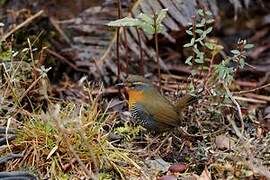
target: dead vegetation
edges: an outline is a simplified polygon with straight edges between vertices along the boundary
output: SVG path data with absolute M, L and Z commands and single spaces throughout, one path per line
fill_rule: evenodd
M 181 136 L 177 130 L 161 134 L 151 134 L 133 122 L 128 113 L 123 96 L 111 84 L 116 81 L 116 76 L 110 77 L 113 71 L 117 75 L 117 64 L 107 59 L 114 51 L 114 45 L 108 45 L 106 37 L 113 33 L 106 34 L 104 41 L 98 41 L 111 51 L 98 49 L 93 62 L 84 64 L 79 57 L 86 53 L 58 52 L 61 42 L 73 43 L 59 24 L 66 25 L 78 30 L 78 25 L 68 21 L 59 22 L 54 19 L 46 19 L 44 11 L 39 11 L 26 17 L 19 23 L 1 35 L 1 49 L 0 53 L 1 67 L 0 108 L 1 124 L 3 128 L 0 153 L 2 157 L 0 161 L 2 171 L 27 171 L 42 179 L 156 179 L 270 179 L 270 152 L 269 113 L 266 107 L 269 103 L 269 78 L 260 64 L 258 72 L 251 66 L 241 68 L 237 65 L 234 77 L 227 76 L 228 84 L 224 81 L 216 81 L 220 71 L 216 72 L 214 64 L 219 64 L 221 54 L 225 60 L 221 43 L 210 38 L 204 41 L 212 43 L 213 48 L 205 53 L 206 65 L 210 68 L 199 67 L 196 75 L 192 75 L 195 65 L 189 66 L 179 63 L 172 64 L 169 60 L 179 56 L 170 46 L 167 47 L 171 53 L 166 52 L 162 46 L 163 39 L 160 40 L 161 67 L 165 68 L 161 74 L 161 88 L 165 95 L 173 101 L 184 93 L 191 92 L 204 85 L 203 96 L 197 104 L 186 109 L 183 130 L 195 136 L 191 138 Z M 260 45 L 250 52 L 242 53 L 241 47 L 246 45 L 242 40 L 233 47 L 241 53 L 237 57 L 243 56 L 259 58 L 269 45 Z M 44 27 L 44 22 L 51 25 L 55 29 L 49 32 L 43 32 L 37 35 L 30 35 L 27 28 L 37 21 L 37 26 Z M 140 55 L 140 51 L 132 46 L 133 42 L 128 42 L 130 51 L 128 55 L 132 59 L 129 68 L 132 72 L 137 67 L 132 65 Z M 120 48 L 120 67 L 126 67 L 125 54 L 125 47 L 123 43 Z M 144 62 L 146 72 L 156 72 L 153 67 L 154 61 L 149 60 Z M 142 45 L 145 56 L 149 57 L 155 46 Z M 259 30 L 261 35 L 256 34 L 252 37 L 255 44 L 269 28 L 267 25 L 264 30 Z M 146 11 L 145 6 L 150 4 L 144 0 L 139 10 Z M 252 68 L 255 76 L 244 74 Z M 98 81 L 94 82 L 98 77 L 106 82 L 105 86 Z M 20 32 L 27 32 L 27 36 L 21 39 Z M 166 19 L 167 29 L 171 28 L 170 20 Z M 184 50 L 180 56 L 190 54 L 189 50 Z M 142 43 L 146 42 L 147 37 L 142 35 Z M 78 44 L 82 43 L 83 38 L 77 38 Z M 6 172 L 1 172 L 0 177 L 6 177 Z M 128 40 L 139 37 L 134 34 Z M 128 33 L 136 33 L 129 28 Z M 233 55 L 235 61 L 239 63 L 238 59 Z M 77 18 L 82 18 L 86 11 Z M 157 85 L 160 80 L 154 79 Z M 136 49 L 135 55 L 130 53 Z M 204 47 L 199 50 L 204 52 Z M 223 70 L 226 66 L 220 66 Z M 174 73 L 168 73 L 168 69 Z M 96 13 L 91 10 L 90 14 Z M 99 53 L 105 55 L 100 57 Z M 89 75 L 90 79 L 84 76 Z M 61 74 L 66 71 L 65 75 Z

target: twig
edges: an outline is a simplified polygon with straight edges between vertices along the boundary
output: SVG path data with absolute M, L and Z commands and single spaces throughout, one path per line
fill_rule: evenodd
M 226 84 L 223 84 L 223 85 L 225 89 L 227 94 L 231 100 L 235 105 L 237 109 L 240 121 L 241 121 L 241 132 L 240 132 L 235 124 L 235 123 L 232 119 L 230 123 L 231 123 L 233 127 L 237 134 L 238 134 L 239 138 L 244 139 L 245 139 L 243 135 L 244 131 L 244 123 L 242 114 L 240 106 L 233 96 L 232 95 L 229 89 Z
M 140 63 L 141 69 L 140 67 L 141 73 L 141 75 L 145 76 L 144 75 L 144 66 L 143 51 L 142 44 L 141 40 L 142 42 L 139 29 L 136 27 L 135 30 L 136 28 L 137 37 L 138 35 L 138 40 L 140 51 Z
M 117 31 L 116 46 L 116 57 L 117 71 L 117 83 L 120 79 L 120 64 L 119 49 L 119 42 L 120 36 L 119 38 L 120 34 L 120 27 L 117 27 Z
M 168 134 L 163 140 L 160 144 L 155 150 L 155 151 L 152 152 L 150 156 L 149 154 L 149 157 L 153 157 L 152 156 L 157 154 L 160 149 L 168 139 L 170 137 L 171 133 L 168 133 Z
M 236 125 L 234 120 L 233 120 L 229 117 L 227 117 L 228 122 L 229 121 L 233 128 L 236 134 L 240 139 L 241 140 L 245 140 L 245 136 L 244 138 L 243 133 L 241 133 L 239 129 Z
M 155 44 L 156 54 L 156 58 L 158 71 L 159 87 L 159 91 L 161 88 L 161 77 L 160 66 L 159 53 L 158 42 L 158 38 L 157 25 L 157 21 L 156 23 L 157 19 L 157 15 L 155 13 L 154 16 L 154 26 L 155 34 L 154 32 L 155 40 Z
M 27 40 L 29 48 L 29 53 L 31 58 L 32 64 L 32 66 L 34 70 L 33 72 L 34 78 L 35 80 L 37 77 L 37 73 L 35 63 L 34 57 L 32 49 L 32 45 L 29 38 L 27 38 Z
M 265 101 L 254 99 L 243 97 L 238 96 L 234 96 L 235 99 L 241 101 L 249 102 L 254 103 L 265 104 L 268 102 L 266 101 Z
M 119 41 L 120 43 L 120 28 L 122 27 L 117 27 L 116 40 L 116 56 L 117 72 L 117 83 L 120 79 L 120 57 L 119 52 L 120 46 Z M 121 17 L 121 10 L 122 12 L 121 4 L 121 0 L 116 1 L 119 3 L 117 3 L 118 7 L 117 9 L 118 13 L 118 19 L 122 18 Z
M 205 88 L 208 89 L 207 85 L 208 87 L 208 82 L 212 74 L 213 68 L 213 64 L 215 56 L 213 52 L 210 62 L 210 64 L 208 69 L 207 78 L 206 76 L 205 81 L 204 85 L 205 83 Z
M 43 76 L 39 76 L 27 89 L 23 94 L 21 97 L 20 95 L 19 102 L 23 101 L 22 100 L 27 94 L 38 82 L 42 77 Z
M 232 94 L 236 95 L 248 93 L 253 92 L 258 90 L 263 89 L 270 86 L 270 83 L 264 85 L 253 89 L 247 90 L 236 92 L 232 92 Z
M 55 19 L 56 18 L 50 17 L 49 19 L 51 23 L 58 32 L 69 45 L 71 46 L 72 44 L 71 40 L 69 38 L 62 29 L 59 25 Z
M 245 94 L 245 96 L 253 98 L 262 100 L 270 102 L 270 97 L 269 96 L 259 95 L 252 93 L 247 93 L 249 94 Z
M 191 19 L 192 17 L 192 30 L 193 38 L 196 39 L 196 31 L 195 33 L 196 28 L 196 24 L 195 19 L 196 21 L 196 16 L 192 16 Z M 192 55 L 192 64 L 191 69 L 196 69 L 194 68 L 195 64 L 195 53 L 194 48 L 193 46 Z M 194 86 L 194 78 L 192 78 L 191 81 Z M 202 75 L 203 70 L 202 72 L 201 70 L 200 75 Z
M 128 71 L 130 71 L 128 69 L 129 65 L 128 67 L 129 60 L 128 53 L 127 34 L 126 27 L 124 27 L 124 32 L 123 30 L 124 35 L 124 39 L 125 53 L 126 67 L 125 71 L 127 72 L 125 72 L 126 74 L 127 77 L 129 73 Z
M 27 19 L 23 22 L 17 26 L 15 27 L 10 31 L 3 35 L 0 41 L 0 42 L 4 41 L 11 35 L 18 30 L 27 25 L 32 21 L 43 14 L 44 12 L 45 11 L 41 10 L 35 14 Z
M 72 68 L 77 71 L 88 73 L 90 72 L 87 70 L 82 69 L 77 67 L 76 65 L 72 63 L 63 56 L 56 52 L 48 48 L 49 49 L 45 49 L 45 51 L 46 51 L 50 54 L 56 57 L 60 60 L 64 62 L 70 66 Z

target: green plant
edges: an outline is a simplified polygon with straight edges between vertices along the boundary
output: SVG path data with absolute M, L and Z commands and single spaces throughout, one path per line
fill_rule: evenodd
M 206 75 L 204 85 L 207 90 L 211 90 L 210 86 L 216 85 L 216 83 L 223 83 L 228 86 L 232 81 L 234 79 L 233 75 L 239 68 L 243 68 L 247 63 L 245 62 L 247 50 L 253 47 L 253 44 L 248 44 L 246 40 L 239 40 L 237 43 L 237 49 L 231 50 L 232 56 L 226 56 L 217 64 L 213 64 L 219 54 L 223 50 L 223 46 L 219 44 L 216 40 L 209 38 L 208 36 L 213 30 L 213 26 L 214 20 L 211 12 L 200 8 L 197 12 L 197 15 L 192 17 L 193 21 L 190 26 L 186 31 L 188 35 L 192 36 L 190 42 L 186 43 L 183 47 L 192 49 L 192 55 L 188 56 L 185 63 L 192 67 L 192 76 L 198 75 L 202 75 L 203 71 Z
M 159 81 L 159 87 L 161 86 L 160 69 L 159 55 L 158 42 L 158 34 L 163 32 L 166 30 L 165 29 L 162 23 L 163 19 L 166 17 L 168 9 L 162 9 L 161 11 L 151 16 L 143 13 L 141 13 L 135 18 L 127 17 L 113 21 L 109 22 L 108 25 L 108 26 L 117 27 L 134 27 L 142 29 L 145 32 L 151 37 L 154 35 L 155 36 L 155 40 L 156 58 L 158 71 Z

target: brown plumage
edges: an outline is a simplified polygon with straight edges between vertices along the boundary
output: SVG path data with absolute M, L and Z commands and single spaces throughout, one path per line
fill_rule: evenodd
M 182 121 L 182 110 L 192 103 L 196 98 L 190 95 L 187 95 L 179 99 L 175 104 L 171 103 L 168 99 L 161 95 L 159 92 L 150 81 L 146 79 L 141 76 L 135 75 L 130 75 L 122 85 L 127 86 L 127 92 L 129 96 L 128 105 L 129 103 L 129 109 L 133 118 L 140 124 L 144 127 L 150 130 L 155 131 L 165 131 L 171 129 L 180 125 Z

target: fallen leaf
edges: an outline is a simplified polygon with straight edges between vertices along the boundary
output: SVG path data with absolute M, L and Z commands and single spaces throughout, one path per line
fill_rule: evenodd
M 216 137 L 215 142 L 216 146 L 218 149 L 223 150 L 230 149 L 232 141 L 225 135 L 220 135 Z
M 171 165 L 168 170 L 172 173 L 181 173 L 185 172 L 188 167 L 186 164 L 182 163 L 176 163 L 172 165 Z
M 167 162 L 162 159 L 157 159 L 153 160 L 146 160 L 146 163 L 149 168 L 150 166 L 150 169 L 152 169 L 158 172 L 166 172 L 171 164 Z

